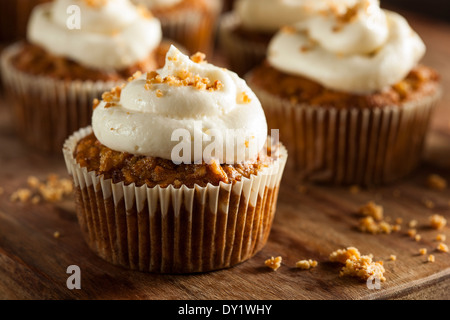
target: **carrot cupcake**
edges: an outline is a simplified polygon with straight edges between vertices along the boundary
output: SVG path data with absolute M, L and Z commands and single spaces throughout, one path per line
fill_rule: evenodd
M 196 52 L 200 51 L 211 55 L 213 49 L 216 24 L 221 11 L 222 4 L 221 0 L 133 0 L 136 4 L 141 4 L 149 8 L 152 12 L 161 22 L 164 35 L 178 42 L 191 52 Z
M 284 147 L 268 137 L 265 116 L 259 101 L 243 80 L 228 70 L 210 65 L 199 54 L 190 59 L 173 47 L 167 52 L 166 65 L 161 69 L 137 77 L 124 86 L 105 94 L 94 110 L 91 127 L 80 130 L 67 139 L 63 151 L 69 172 L 73 177 L 76 191 L 77 213 L 83 235 L 90 248 L 104 259 L 114 264 L 142 271 L 161 273 L 186 273 L 210 271 L 233 266 L 254 256 L 266 243 L 274 216 L 281 177 L 287 157 Z
M 295 1 L 282 0 L 278 1 L 270 0 L 237 0 L 232 11 L 224 14 L 220 22 L 219 43 L 222 51 L 228 60 L 231 69 L 242 75 L 260 63 L 265 59 L 268 46 L 270 40 L 281 27 L 303 20 L 314 12 L 324 7 L 324 1 L 311 0 Z
M 92 99 L 100 97 L 103 92 L 116 85 L 123 82 L 137 71 L 153 70 L 160 66 L 170 45 L 161 42 L 162 36 L 160 22 L 145 9 L 139 9 L 127 0 L 59 0 L 35 7 L 30 18 L 27 37 L 29 41 L 14 44 L 3 51 L 1 59 L 2 73 L 6 90 L 14 100 L 13 112 L 18 132 L 26 143 L 41 150 L 50 152 L 60 150 L 65 139 L 74 131 L 90 123 Z
M 411 173 L 420 162 L 425 138 L 433 108 L 440 96 L 440 80 L 436 71 L 419 63 L 425 52 L 425 45 L 403 17 L 393 12 L 381 9 L 377 0 L 360 0 L 349 6 L 343 2 L 319 13 L 315 16 L 278 32 L 269 45 L 267 60 L 245 77 L 249 84 L 260 99 L 267 116 L 269 127 L 280 129 L 281 140 L 286 143 L 292 164 L 299 170 L 304 178 L 309 180 L 342 184 L 359 184 L 368 185 L 392 182 Z

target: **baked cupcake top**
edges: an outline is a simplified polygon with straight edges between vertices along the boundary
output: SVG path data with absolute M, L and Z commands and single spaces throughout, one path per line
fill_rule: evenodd
M 321 0 L 236 0 L 234 10 L 240 19 L 241 25 L 244 29 L 265 33 L 274 33 L 283 26 L 292 24 L 302 20 L 310 16 L 316 12 L 324 9 L 331 3 L 336 3 L 336 5 L 340 5 L 351 2 L 350 0 L 329 0 L 325 1 Z
M 356 0 L 343 2 L 338 5 L 332 1 L 326 9 L 319 11 L 312 16 L 289 27 L 282 28 L 271 41 L 268 51 L 268 61 L 275 68 L 288 74 L 302 76 L 313 80 L 330 89 L 358 94 L 365 94 L 378 91 L 395 84 L 405 78 L 418 63 L 425 53 L 425 45 L 403 17 L 396 13 L 381 9 L 378 0 Z
M 58 0 L 38 6 L 33 10 L 28 26 L 28 41 L 39 46 L 56 56 L 63 56 L 89 68 L 101 70 L 118 70 L 126 68 L 148 57 L 150 53 L 158 47 L 162 38 L 161 26 L 159 20 L 153 17 L 150 12 L 143 8 L 134 6 L 129 0 Z
M 165 66 L 161 69 L 136 77 L 124 86 L 104 95 L 102 101 L 93 109 L 92 126 L 96 137 L 102 144 L 113 150 L 141 156 L 156 157 L 172 161 L 180 155 L 180 140 L 194 142 L 188 148 L 189 154 L 182 153 L 183 162 L 198 163 L 207 162 L 214 159 L 220 163 L 239 163 L 256 158 L 265 145 L 267 138 L 267 125 L 264 113 L 259 101 L 245 81 L 229 70 L 215 66 L 206 62 L 201 54 L 197 54 L 191 59 L 172 46 L 167 54 Z

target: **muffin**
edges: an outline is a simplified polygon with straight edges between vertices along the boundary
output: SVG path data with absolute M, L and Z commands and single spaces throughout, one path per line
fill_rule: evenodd
M 161 42 L 162 36 L 160 22 L 146 10 L 138 8 L 126 0 L 91 1 L 85 0 L 58 0 L 54 2 L 37 6 L 33 11 L 28 26 L 28 41 L 15 43 L 3 51 L 1 59 L 2 74 L 6 92 L 13 99 L 12 110 L 18 133 L 27 144 L 39 150 L 47 152 L 60 152 L 65 139 L 76 130 L 89 124 L 92 111 L 91 105 L 94 98 L 100 98 L 102 93 L 119 84 L 124 82 L 137 71 L 153 70 L 164 63 L 164 56 L 171 44 Z M 77 26 L 77 7 L 82 18 Z M 69 16 L 67 13 L 70 8 L 74 9 Z
M 144 6 L 150 9 L 153 13 L 161 22 L 164 35 L 176 41 L 182 45 L 189 51 L 194 53 L 200 51 L 209 55 L 213 53 L 217 21 L 221 12 L 222 4 L 221 0 L 132 0 L 136 3 Z
M 223 15 L 220 23 L 219 32 L 219 45 L 228 62 L 231 69 L 242 75 L 259 64 L 265 59 L 268 46 L 271 39 L 280 28 L 302 20 L 309 16 L 314 12 L 323 8 L 324 1 L 309 0 L 296 2 L 285 0 L 278 1 L 268 0 L 237 0 L 234 4 L 233 10 Z
M 302 180 L 339 184 L 375 185 L 393 182 L 410 174 L 420 163 L 425 139 L 433 109 L 440 96 L 440 78 L 436 71 L 419 63 L 425 52 L 425 45 L 403 17 L 393 12 L 381 9 L 377 0 L 359 0 L 352 7 L 344 4 L 333 6 L 311 18 L 280 30 L 270 43 L 267 60 L 250 72 L 245 78 L 260 100 L 266 113 L 269 127 L 280 129 L 280 137 L 290 153 L 290 165 L 296 168 Z
M 63 151 L 68 169 L 73 178 L 76 192 L 77 213 L 83 236 L 90 248 L 99 256 L 107 261 L 130 269 L 159 273 L 186 273 L 203 272 L 231 267 L 250 258 L 263 248 L 268 238 L 275 212 L 280 182 L 287 157 L 286 149 L 277 140 L 268 138 L 265 116 L 259 101 L 243 80 L 234 73 L 207 63 L 199 54 L 190 59 L 173 46 L 167 54 L 166 63 L 163 68 L 135 78 L 125 85 L 103 95 L 104 99 L 94 106 L 92 126 L 78 131 L 66 140 Z

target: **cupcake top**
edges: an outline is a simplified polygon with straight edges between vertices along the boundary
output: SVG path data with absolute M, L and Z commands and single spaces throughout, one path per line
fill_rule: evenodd
M 356 1 L 352 0 L 265 0 L 237 0 L 235 4 L 235 12 L 239 17 L 243 28 L 250 30 L 266 33 L 274 33 L 283 26 L 292 24 L 302 20 L 310 16 L 316 12 L 324 9 L 331 4 L 338 6 L 342 6 Z
M 134 6 L 129 0 L 58 0 L 38 6 L 33 10 L 28 26 L 28 40 L 32 43 L 42 47 L 50 53 L 59 56 L 63 56 L 89 68 L 101 70 L 120 70 L 147 58 L 153 50 L 157 48 L 162 38 L 161 26 L 159 20 L 153 17 L 150 12 L 143 8 Z
M 324 10 L 319 11 L 311 17 L 279 31 L 270 43 L 268 51 L 268 61 L 275 68 L 286 73 L 306 77 L 315 81 L 330 89 L 358 94 L 364 94 L 379 91 L 404 79 L 417 64 L 425 53 L 425 45 L 403 17 L 396 13 L 381 9 L 378 0 L 355 0 L 353 5 L 330 5 Z
M 175 163 L 200 163 L 214 160 L 223 163 L 239 163 L 255 158 L 265 145 L 267 138 L 267 123 L 260 102 L 245 82 L 234 73 L 226 69 L 215 66 L 206 62 L 200 53 L 190 59 L 173 46 L 167 53 L 165 66 L 161 69 L 136 77 L 123 87 L 104 95 L 102 101 L 93 109 L 92 126 L 96 137 L 104 145 L 113 150 L 137 155 L 155 157 L 171 160 Z M 180 156 L 180 146 L 188 142 L 187 153 Z

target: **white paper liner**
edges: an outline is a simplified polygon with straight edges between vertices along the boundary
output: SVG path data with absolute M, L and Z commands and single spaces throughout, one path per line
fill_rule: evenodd
M 158 14 L 157 17 L 160 20 L 164 36 L 177 41 L 193 54 L 199 51 L 209 56 L 213 55 L 214 41 L 214 37 L 216 33 L 216 27 L 222 6 L 222 1 L 216 0 L 206 0 L 206 5 L 208 9 L 204 11 L 193 9 L 171 12 Z
M 1 63 L 3 83 L 12 103 L 11 109 L 18 134 L 29 146 L 45 152 L 60 152 L 66 138 L 73 132 L 90 124 L 92 111 L 92 102 L 94 98 L 100 98 L 102 93 L 122 83 L 113 81 L 106 82 L 100 81 L 72 81 L 56 80 L 49 77 L 31 75 L 17 70 L 10 61 L 22 48 L 22 42 L 10 46 L 3 51 L 1 58 Z
M 434 108 L 441 95 L 440 89 L 433 95 L 425 97 L 420 101 L 415 101 L 399 106 L 391 106 L 383 108 L 365 109 L 354 107 L 342 109 L 314 106 L 303 104 L 293 104 L 268 92 L 254 83 L 251 71 L 245 78 L 252 89 L 261 101 L 270 129 L 280 129 L 280 141 L 285 144 L 290 156 L 287 165 L 297 171 L 301 180 L 346 185 L 372 186 L 390 183 L 405 177 L 414 171 L 421 162 L 426 135 Z
M 263 62 L 266 56 L 267 49 L 267 45 L 257 42 L 245 40 L 234 34 L 234 30 L 240 25 L 240 19 L 234 12 L 230 12 L 223 15 L 220 21 L 219 30 L 219 45 L 222 52 L 225 56 L 229 65 L 229 69 L 234 71 L 240 75 L 243 75 L 254 67 Z
M 89 127 L 80 130 L 67 139 L 63 151 L 67 167 L 74 180 L 75 188 L 78 192 L 77 201 L 77 212 L 82 232 L 90 248 L 100 256 L 111 263 L 142 271 L 161 273 L 184 273 L 203 272 L 230 267 L 248 259 L 258 252 L 265 244 L 269 235 L 275 211 L 279 187 L 287 157 L 287 151 L 282 147 L 280 151 L 280 158 L 256 176 L 231 184 L 220 183 L 219 187 L 209 184 L 205 187 L 196 186 L 192 188 L 183 187 L 176 189 L 171 186 L 166 188 L 129 185 L 123 183 L 113 183 L 111 179 L 106 180 L 76 163 L 73 152 L 79 140 L 91 133 L 93 129 Z

